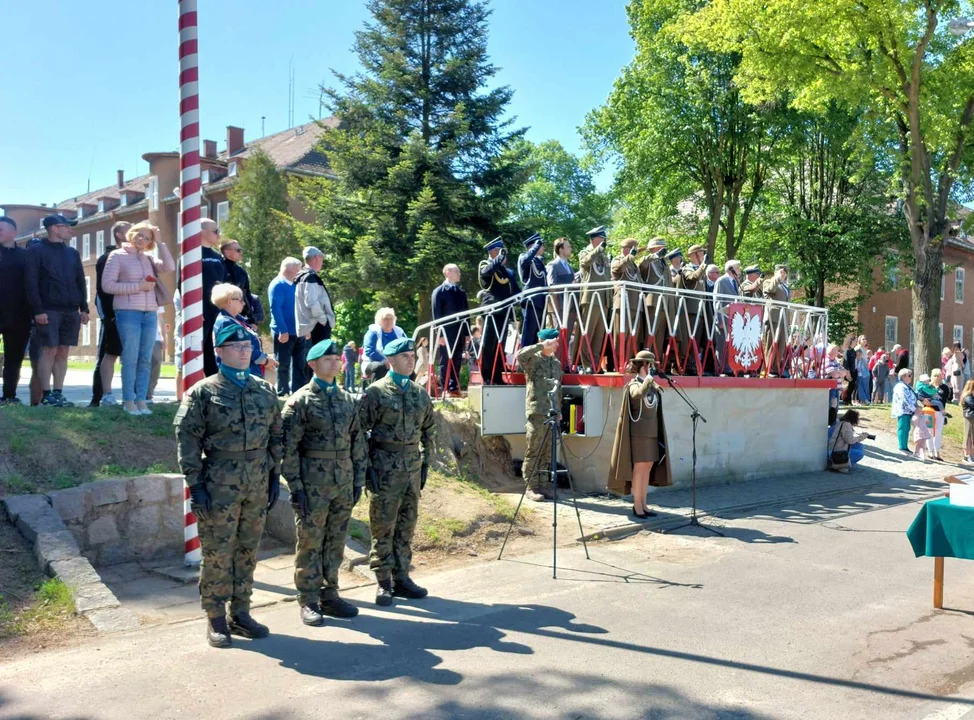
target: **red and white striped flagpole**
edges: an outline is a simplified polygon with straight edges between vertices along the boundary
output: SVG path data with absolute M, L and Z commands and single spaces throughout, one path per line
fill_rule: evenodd
M 200 224 L 201 185 L 200 178 L 198 39 L 197 0 L 178 0 L 180 117 L 181 136 L 180 143 L 180 168 L 181 212 L 180 231 L 183 376 L 183 388 L 188 389 L 204 377 L 203 364 L 202 263 Z M 189 492 L 185 487 L 184 516 L 185 564 L 198 565 L 202 559 L 195 515 L 191 511 L 188 498 Z

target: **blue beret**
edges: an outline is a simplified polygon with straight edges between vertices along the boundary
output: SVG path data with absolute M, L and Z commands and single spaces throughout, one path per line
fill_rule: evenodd
M 559 330 L 552 328 L 547 328 L 539 331 L 538 334 L 538 340 L 543 342 L 548 340 L 557 339 L 559 336 Z
M 226 322 L 215 329 L 214 334 L 214 346 L 218 347 L 229 342 L 235 342 L 250 341 L 250 336 L 247 330 L 242 326 L 235 322 Z
M 332 339 L 326 339 L 313 346 L 308 352 L 306 356 L 306 361 L 312 361 L 326 355 L 338 355 L 339 353 L 337 345 Z
M 527 239 L 523 241 L 524 247 L 529 248 L 537 242 L 543 242 L 541 234 L 536 232 Z
M 498 237 L 488 243 L 484 247 L 484 251 L 488 252 L 495 249 L 500 249 L 504 247 L 503 241 L 501 237 Z
M 683 258 L 683 254 L 682 249 L 678 248 L 671 251 L 665 255 L 666 259 L 670 260 L 677 257 Z
M 387 358 L 406 352 L 410 352 L 415 350 L 415 344 L 413 340 L 409 338 L 399 338 L 384 346 L 382 352 Z
M 587 232 L 586 235 L 591 238 L 598 237 L 606 237 L 607 233 L 607 228 L 604 226 L 599 226 Z

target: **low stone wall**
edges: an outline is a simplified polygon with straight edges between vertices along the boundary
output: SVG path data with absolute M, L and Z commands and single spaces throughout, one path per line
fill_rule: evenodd
M 183 477 L 177 474 L 159 474 L 100 481 L 49 493 L 50 503 L 74 538 L 83 555 L 95 565 L 108 565 L 154 559 L 164 555 L 182 554 L 184 542 Z

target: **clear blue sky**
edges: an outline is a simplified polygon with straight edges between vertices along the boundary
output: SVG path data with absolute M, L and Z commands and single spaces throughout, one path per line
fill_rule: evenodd
M 174 0 L 101 0 L 93 4 L 73 0 L 11 1 L 2 13 L 5 28 L 0 66 L 5 101 L 0 116 L 0 203 L 55 203 L 84 192 L 90 175 L 92 189 L 114 183 L 116 169 L 125 169 L 127 178 L 148 172 L 141 155 L 147 151 L 174 150 L 178 147 L 177 4 Z M 226 125 L 242 125 L 250 139 L 260 136 L 262 115 L 268 134 L 288 127 L 288 64 L 292 57 L 296 70 L 295 120 L 298 124 L 318 115 L 318 84 L 331 81 L 330 69 L 353 72 L 358 61 L 351 51 L 354 33 L 368 16 L 362 0 L 200 0 L 201 133 L 224 147 Z M 620 70 L 633 56 L 623 0 L 493 0 L 489 52 L 500 70 L 496 80 L 515 89 L 511 110 L 535 141 L 557 138 L 571 151 L 579 150 L 578 129 L 588 111 L 604 102 Z

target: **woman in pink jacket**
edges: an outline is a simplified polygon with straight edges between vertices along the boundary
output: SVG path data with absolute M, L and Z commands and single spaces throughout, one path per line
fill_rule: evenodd
M 104 290 L 114 295 L 114 304 L 117 326 L 122 344 L 121 369 L 124 411 L 132 415 L 151 415 L 146 403 L 150 375 L 152 351 L 155 342 L 157 315 L 156 284 L 159 273 L 175 271 L 175 263 L 165 243 L 161 242 L 159 228 L 144 222 L 131 227 L 121 248 L 112 252 L 106 262 L 102 283 Z M 157 246 L 159 259 L 149 254 Z

